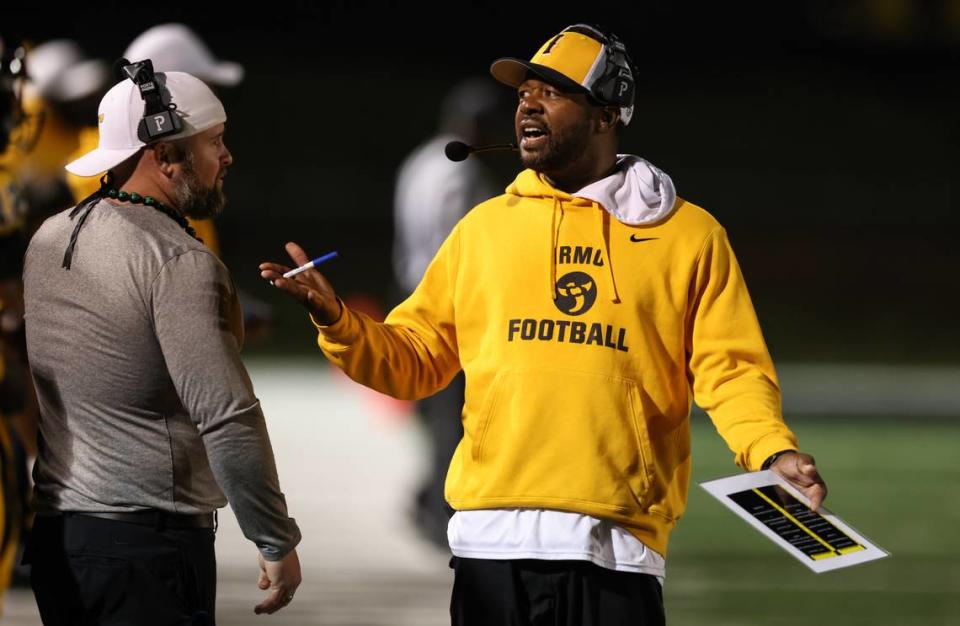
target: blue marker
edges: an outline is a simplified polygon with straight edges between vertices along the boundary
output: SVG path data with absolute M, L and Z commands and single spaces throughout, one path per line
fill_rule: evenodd
M 335 258 L 338 256 L 338 252 L 334 251 L 313 259 L 307 263 L 283 274 L 283 278 L 290 278 L 298 274 L 313 268 L 327 261 Z

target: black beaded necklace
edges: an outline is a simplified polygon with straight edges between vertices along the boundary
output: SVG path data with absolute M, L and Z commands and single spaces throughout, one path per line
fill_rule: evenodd
M 202 244 L 202 240 L 184 217 L 177 212 L 151 196 L 142 196 L 138 193 L 131 193 L 124 191 L 120 191 L 112 187 L 114 178 L 112 171 L 108 171 L 100 180 L 101 184 L 100 189 L 79 202 L 71 211 L 69 215 L 70 219 L 78 218 L 63 257 L 62 266 L 65 270 L 70 270 L 72 263 L 72 258 L 80 231 L 93 208 L 102 199 L 107 197 L 118 200 L 152 207 L 162 212 L 178 223 L 185 232 Z
M 151 207 L 165 214 L 179 224 L 185 232 L 198 241 L 202 243 L 203 241 L 189 224 L 188 220 L 180 214 L 152 196 L 142 196 L 136 192 L 127 192 L 113 188 L 109 188 L 106 193 L 107 197 L 134 204 L 140 204 Z

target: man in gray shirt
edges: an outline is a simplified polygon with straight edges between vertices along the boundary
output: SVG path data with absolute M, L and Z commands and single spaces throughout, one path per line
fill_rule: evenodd
M 216 510 L 229 501 L 246 536 L 260 551 L 260 588 L 271 592 L 255 611 L 271 613 L 290 603 L 301 576 L 296 550 L 300 530 L 287 513 L 261 408 L 239 355 L 243 335 L 240 310 L 231 276 L 221 262 L 196 238 L 184 217 L 213 218 L 224 207 L 223 178 L 233 159 L 223 142 L 225 112 L 218 98 L 198 79 L 182 72 L 155 73 L 147 62 L 125 67 L 128 77 L 106 94 L 99 107 L 100 146 L 66 167 L 75 174 L 90 176 L 109 170 L 98 193 L 46 221 L 29 244 L 24 272 L 28 353 L 41 409 L 39 453 L 34 470 L 37 519 L 26 558 L 32 563 L 32 584 L 44 623 L 214 624 L 216 572 L 213 545 Z

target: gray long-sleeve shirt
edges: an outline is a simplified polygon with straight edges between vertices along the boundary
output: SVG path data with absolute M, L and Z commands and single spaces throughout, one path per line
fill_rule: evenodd
M 228 270 L 208 249 L 185 233 L 173 219 L 148 206 L 115 204 L 105 199 L 92 209 L 78 237 L 70 270 L 60 267 L 75 223 L 66 211 L 49 218 L 34 236 L 26 254 L 24 275 L 27 348 L 41 411 L 39 453 L 34 470 L 36 510 L 41 513 L 64 511 L 132 511 L 148 508 L 177 513 L 206 513 L 230 503 L 246 537 L 256 543 L 265 559 L 278 560 L 298 543 L 301 534 L 294 520 L 288 516 L 261 408 L 239 355 L 243 334 L 240 308 Z

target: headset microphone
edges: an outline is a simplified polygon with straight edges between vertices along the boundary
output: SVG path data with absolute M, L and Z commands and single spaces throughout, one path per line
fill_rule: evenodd
M 515 143 L 499 144 L 475 147 L 459 141 L 452 141 L 446 144 L 444 151 L 447 158 L 452 161 L 458 162 L 467 159 L 470 154 L 494 151 L 516 151 L 518 148 Z

